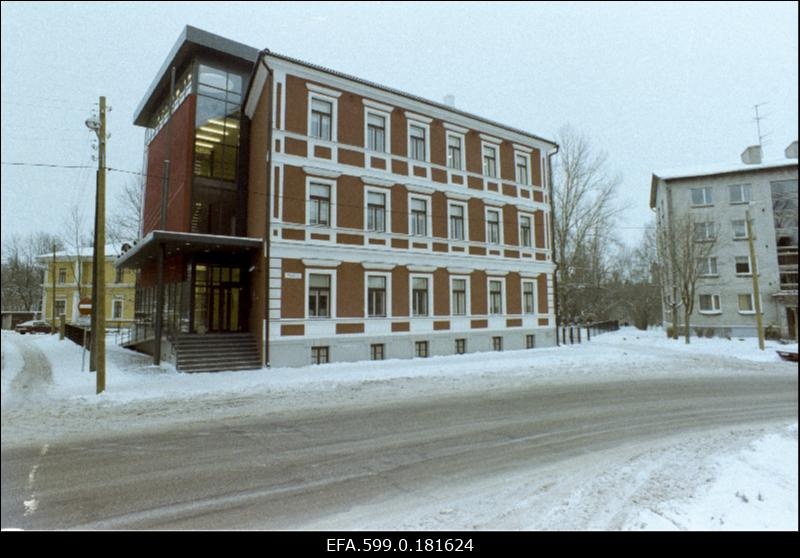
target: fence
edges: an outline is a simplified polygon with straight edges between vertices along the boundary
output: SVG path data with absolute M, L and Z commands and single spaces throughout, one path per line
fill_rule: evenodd
M 585 337 L 587 342 L 591 340 L 591 336 L 600 334 L 611 331 L 615 331 L 619 329 L 619 322 L 615 320 L 611 321 L 597 322 L 587 324 L 574 324 L 561 326 L 561 335 L 560 344 L 564 345 L 569 344 L 582 343 L 585 332 Z

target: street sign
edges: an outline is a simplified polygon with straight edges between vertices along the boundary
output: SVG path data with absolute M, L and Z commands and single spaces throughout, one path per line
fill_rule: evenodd
M 90 297 L 85 297 L 80 300 L 78 307 L 80 315 L 90 315 L 92 310 L 92 301 Z

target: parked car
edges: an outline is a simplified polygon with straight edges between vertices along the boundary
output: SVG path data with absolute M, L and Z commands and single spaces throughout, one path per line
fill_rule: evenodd
M 22 322 L 15 327 L 15 331 L 21 334 L 30 333 L 51 333 L 51 326 L 48 322 L 40 320 L 32 320 L 30 321 Z

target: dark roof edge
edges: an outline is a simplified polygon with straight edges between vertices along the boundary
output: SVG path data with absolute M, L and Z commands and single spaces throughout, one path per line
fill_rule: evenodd
M 269 56 L 277 58 L 293 63 L 349 80 L 371 87 L 375 88 L 419 102 L 472 119 L 506 130 L 529 137 L 556 147 L 559 145 L 555 142 L 528 132 L 514 128 L 480 116 L 457 109 L 453 107 L 386 86 L 334 70 L 285 55 L 273 52 L 269 52 Z
M 171 66 L 182 49 L 188 44 L 204 47 L 252 62 L 256 62 L 259 50 L 249 46 L 203 30 L 192 26 L 186 25 L 170 51 L 147 91 L 134 112 L 134 123 L 138 125 L 147 125 L 142 121 L 142 114 L 151 103 L 151 99 L 158 89 L 162 82 L 168 78 Z

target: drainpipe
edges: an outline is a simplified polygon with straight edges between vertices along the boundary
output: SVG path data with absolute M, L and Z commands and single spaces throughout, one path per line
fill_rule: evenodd
M 266 86 L 269 96 L 267 116 L 267 135 L 266 170 L 267 219 L 265 235 L 264 258 L 264 310 L 265 314 L 264 325 L 264 333 L 262 357 L 262 367 L 271 368 L 270 355 L 270 306 L 271 238 L 272 232 L 271 228 L 274 210 L 271 206 L 272 200 L 272 162 L 273 140 L 273 86 L 274 76 L 273 71 L 265 61 L 265 56 L 269 55 L 269 49 L 263 49 L 259 55 L 259 63 L 263 65 L 267 72 Z
M 553 210 L 553 184 L 552 157 L 556 155 L 559 151 L 559 147 L 557 144 L 554 151 L 548 153 L 547 157 L 548 169 L 548 187 L 551 211 L 550 218 L 550 242 L 551 254 L 555 267 L 553 274 L 553 283 L 554 301 L 553 299 L 555 322 L 555 336 L 557 346 L 559 345 L 558 338 L 559 313 L 557 289 L 558 290 L 557 278 L 558 264 L 555 259 L 554 215 Z

